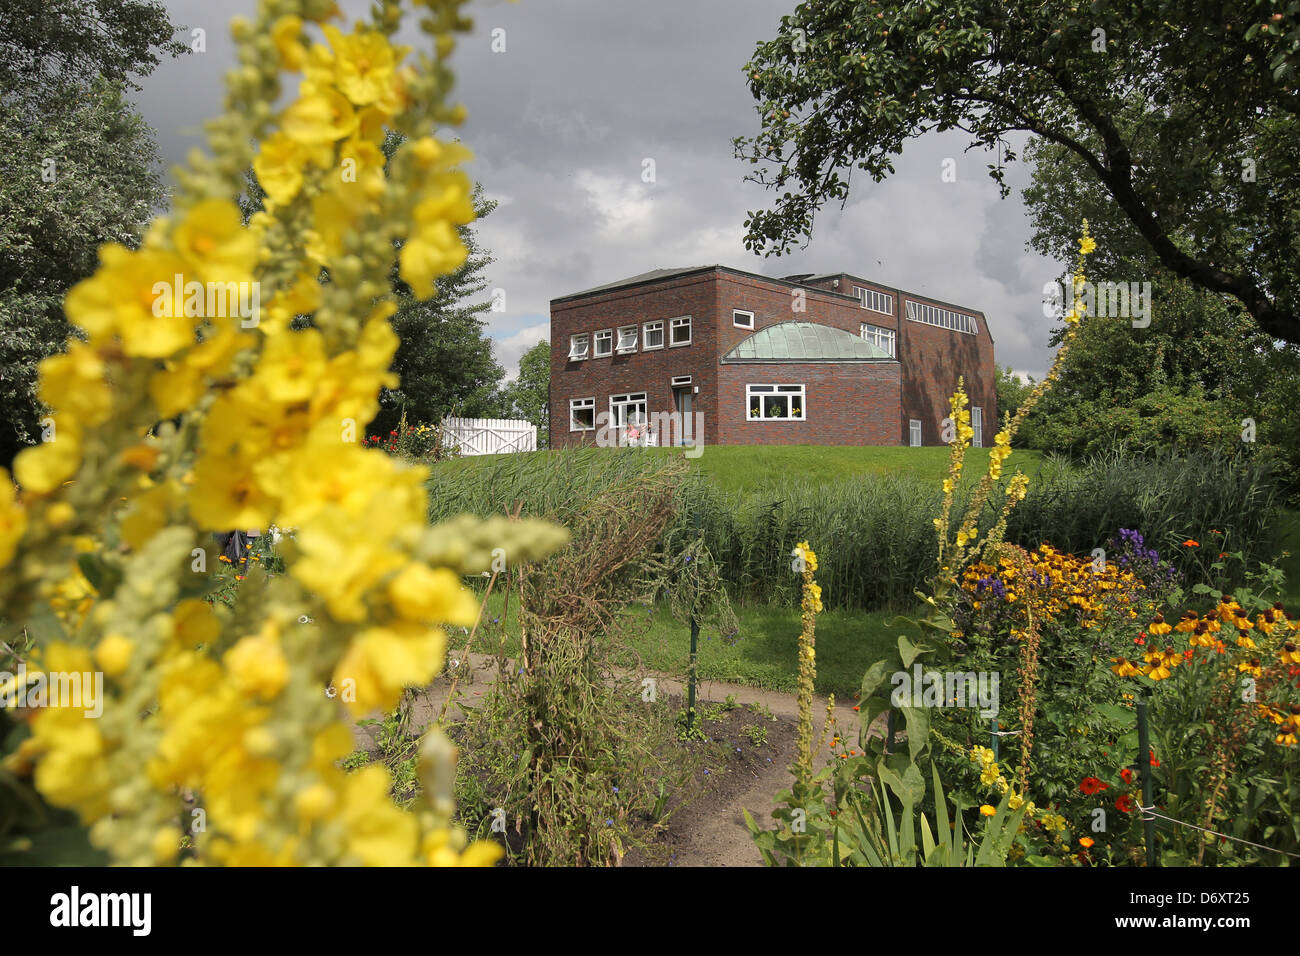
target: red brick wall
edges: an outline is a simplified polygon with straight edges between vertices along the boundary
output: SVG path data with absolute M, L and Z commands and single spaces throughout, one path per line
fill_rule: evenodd
M 722 415 L 718 430 L 720 444 L 896 445 L 899 426 L 900 376 L 897 362 L 873 363 L 817 363 L 729 364 L 721 366 L 718 395 Z M 806 421 L 747 421 L 746 384 L 804 384 Z
M 597 413 L 609 410 L 609 395 L 646 391 L 649 414 L 673 410 L 672 378 L 689 374 L 700 392 L 694 396 L 695 410 L 704 413 L 704 443 L 714 444 L 716 377 L 718 366 L 717 315 L 717 288 L 713 273 L 706 272 L 630 289 L 621 289 L 551 306 L 551 369 L 550 414 L 552 447 L 595 442 L 595 432 L 570 432 L 569 399 L 595 397 Z M 665 321 L 665 348 L 644 353 L 643 333 L 639 330 L 637 353 L 569 362 L 570 335 L 613 328 L 617 339 L 617 326 L 656 320 Z M 667 347 L 670 318 L 692 315 L 692 344 L 684 347 Z
M 720 321 L 719 339 L 721 356 L 754 332 L 773 324 L 790 321 L 812 322 L 847 330 L 856 335 L 860 332 L 861 310 L 856 301 L 847 301 L 839 296 L 801 287 L 803 312 L 794 311 L 793 287 L 781 285 L 768 280 L 723 272 L 718 274 Z M 733 313 L 736 308 L 755 312 L 754 330 L 735 327 Z
M 849 294 L 855 284 L 892 294 L 895 314 L 905 314 L 906 299 L 944 304 L 842 274 L 839 289 L 830 289 L 831 279 L 818 280 L 821 289 L 804 287 L 804 312 L 794 312 L 790 285 L 759 277 L 712 270 L 551 305 L 551 442 L 553 447 L 594 441 L 595 432 L 569 432 L 569 399 L 593 396 L 597 413 L 608 410 L 609 395 L 645 391 L 650 413 L 673 410 L 672 377 L 690 375 L 695 387 L 694 410 L 703 414 L 705 444 L 908 444 L 908 420 L 921 419 L 924 445 L 940 445 L 940 425 L 959 374 L 963 376 L 972 405 L 984 409 L 983 445 L 991 445 L 997 427 L 993 343 L 983 316 L 971 310 L 944 306 L 976 317 L 980 334 L 970 335 L 865 310 Z M 898 365 L 806 364 L 795 366 L 720 366 L 719 357 L 753 332 L 772 324 L 791 320 L 816 322 L 859 334 L 862 322 L 896 330 Z M 807 383 L 810 421 L 749 423 L 744 418 L 744 382 Z M 617 328 L 635 322 L 640 330 L 637 353 L 572 362 L 567 359 L 571 334 Z M 671 317 L 692 315 L 692 345 L 644 352 L 642 323 L 662 318 L 667 339 Z M 733 308 L 755 313 L 754 330 L 734 327 Z M 816 412 L 821 408 L 845 411 L 838 425 Z M 737 370 L 757 369 L 757 379 Z
M 998 426 L 995 380 L 994 344 L 984 316 L 976 311 L 911 294 L 846 274 L 815 280 L 818 287 L 849 294 L 856 285 L 893 295 L 894 317 L 858 307 L 857 320 L 851 331 L 858 332 L 861 321 L 897 331 L 897 355 L 902 365 L 902 409 L 900 417 L 900 442 L 909 443 L 909 420 L 916 419 L 922 421 L 922 440 L 925 445 L 941 445 L 941 422 L 948 415 L 950 398 L 956 387 L 958 377 L 962 375 L 971 407 L 982 407 L 984 415 L 982 445 L 991 446 Z M 975 317 L 979 330 L 976 336 L 906 319 L 906 304 L 909 300 L 938 306 Z M 839 282 L 838 289 L 831 289 L 836 278 Z
M 961 375 L 972 407 L 983 408 L 983 446 L 991 446 L 997 430 L 997 417 L 993 345 L 982 316 L 976 316 L 981 333 L 973 335 L 904 319 L 899 353 L 903 358 L 905 371 L 902 387 L 902 437 L 907 442 L 908 420 L 915 419 L 922 421 L 922 438 L 925 445 L 942 445 L 940 423 L 949 413 L 949 400 Z

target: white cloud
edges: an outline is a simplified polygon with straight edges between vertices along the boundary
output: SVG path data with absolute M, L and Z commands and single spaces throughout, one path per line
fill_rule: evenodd
M 540 341 L 549 341 L 550 337 L 549 321 L 524 328 L 506 337 L 494 339 L 493 346 L 495 358 L 507 372 L 506 381 L 513 381 L 519 375 L 519 362 L 524 353 L 535 346 Z

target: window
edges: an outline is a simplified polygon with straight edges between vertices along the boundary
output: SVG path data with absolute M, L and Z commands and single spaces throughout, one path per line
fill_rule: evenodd
M 662 348 L 664 344 L 664 324 L 662 320 L 643 323 L 643 351 L 658 349 Z
M 893 314 L 893 296 L 870 289 L 854 286 L 853 293 L 859 300 L 863 308 L 891 315 Z
M 887 352 L 890 357 L 896 357 L 896 334 L 894 330 L 863 323 L 861 327 L 861 334 L 863 338 L 873 345 Z
M 922 424 L 920 420 L 913 419 L 909 421 L 909 443 L 910 447 L 921 447 L 922 443 Z
M 753 330 L 755 317 L 753 312 L 749 311 L 737 309 L 733 311 L 733 326 Z
M 593 430 L 595 426 L 595 418 L 594 397 L 575 399 L 570 399 L 570 431 L 580 431 Z
M 779 420 L 800 421 L 806 420 L 805 397 L 805 385 L 748 385 L 746 390 L 747 410 L 747 421 Z
M 975 335 L 978 330 L 974 317 L 934 306 L 916 302 L 907 302 L 907 316 L 909 320 Z
M 642 426 L 646 423 L 647 415 L 647 393 L 630 393 L 621 395 L 614 395 L 610 397 L 611 427 L 622 428 L 632 425 Z
M 612 330 L 603 330 L 595 333 L 594 338 L 594 346 L 593 355 L 596 357 L 606 357 L 612 355 L 613 345 L 613 334 Z
M 635 352 L 637 348 L 638 327 L 634 325 L 619 327 L 618 334 L 618 340 L 617 351 L 621 354 Z
M 691 345 L 691 316 L 685 316 L 671 319 L 669 346 L 674 347 Z
M 972 429 L 974 433 L 972 441 L 972 447 L 982 447 L 982 432 L 983 424 L 981 407 L 972 407 L 971 411 Z
M 569 360 L 584 360 L 588 358 L 589 340 L 588 334 L 585 333 L 571 336 L 571 342 L 569 356 Z

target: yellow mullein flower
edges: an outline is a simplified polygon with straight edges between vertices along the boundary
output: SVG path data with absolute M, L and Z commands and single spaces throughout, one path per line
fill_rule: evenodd
M 177 296 L 174 279 L 187 271 L 187 261 L 170 251 L 144 249 L 136 252 L 111 243 L 100 247 L 100 269 L 92 276 L 72 287 L 65 300 L 65 311 L 70 322 L 86 330 L 94 342 L 106 342 L 116 334 L 126 355 L 150 358 L 164 358 L 194 343 L 193 321 L 186 317 L 184 292 Z
M 18 545 L 26 530 L 27 524 L 26 510 L 18 503 L 14 485 L 7 470 L 0 468 L 0 567 L 7 565 L 13 557 Z
M 367 31 L 345 36 L 336 26 L 328 25 L 323 28 L 333 51 L 334 81 L 340 91 L 359 107 L 374 102 L 389 93 L 396 67 L 409 48 L 394 47 L 379 33 Z
M 306 61 L 307 49 L 302 40 L 302 31 L 303 27 L 301 18 L 295 15 L 286 15 L 278 18 L 273 25 L 271 32 L 272 40 L 279 55 L 281 68 L 287 71 L 296 72 L 302 69 Z
M 187 264 L 187 279 L 196 276 L 206 282 L 249 282 L 258 256 L 258 239 L 256 233 L 243 224 L 238 206 L 227 200 L 209 199 L 192 207 L 175 229 L 172 237 L 177 251 Z
M 344 139 L 353 134 L 357 128 L 358 122 L 357 115 L 345 96 L 335 89 L 318 87 L 314 84 L 306 81 L 301 85 L 299 98 L 290 105 L 281 118 L 281 129 L 292 140 L 307 147 L 314 147 Z

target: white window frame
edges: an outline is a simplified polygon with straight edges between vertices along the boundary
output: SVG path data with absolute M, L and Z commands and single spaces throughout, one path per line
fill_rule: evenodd
M 595 430 L 595 402 L 594 397 L 570 399 L 569 405 L 570 417 L 570 432 L 578 432 Z M 580 410 L 590 410 L 592 414 L 592 424 L 588 426 L 576 426 L 575 412 Z
M 611 329 L 599 330 L 593 334 L 592 349 L 592 357 L 610 357 L 613 353 L 613 332 Z M 607 346 L 603 349 L 601 348 L 602 342 Z
M 922 447 L 923 443 L 922 423 L 921 420 L 909 419 L 909 447 Z
M 897 335 L 896 330 L 873 325 L 869 323 L 862 323 L 860 327 L 861 338 L 888 352 L 890 358 L 896 358 L 896 341 Z
M 590 356 L 589 333 L 583 333 L 570 336 L 570 348 L 568 356 L 570 361 L 578 361 L 587 360 Z
M 893 316 L 893 295 L 860 286 L 853 286 L 853 294 L 860 302 L 862 308 Z
M 643 427 L 648 423 L 648 394 L 644 392 L 610 395 L 609 402 L 611 427 L 621 429 L 633 424 Z M 627 409 L 641 406 L 640 417 L 633 421 L 628 421 Z
M 746 385 L 746 402 L 745 409 L 746 421 L 806 421 L 806 385 L 802 383 L 798 384 L 755 383 Z M 785 406 L 789 414 L 773 416 L 765 415 L 768 409 L 763 399 L 783 398 L 787 399 Z M 754 413 L 755 406 L 759 408 L 760 414 L 755 417 Z M 793 414 L 797 407 L 798 415 Z
M 755 315 L 753 311 L 738 309 L 733 309 L 733 326 L 749 330 L 755 329 Z M 742 323 L 738 318 L 740 316 L 748 316 L 748 323 Z
M 618 354 L 628 354 L 637 352 L 639 327 L 634 324 L 617 328 L 617 335 L 616 350 Z M 628 336 L 630 336 L 630 342 L 626 341 Z
M 973 432 L 972 447 L 983 447 L 982 443 L 983 421 L 982 407 L 976 406 L 971 407 L 972 428 Z
M 911 301 L 907 303 L 907 320 L 969 334 L 978 334 L 978 324 L 976 319 L 972 316 L 920 302 Z
M 670 320 L 668 342 L 668 347 L 683 347 L 691 345 L 693 336 L 692 317 L 688 315 L 676 317 Z M 687 330 L 687 337 L 686 341 L 680 342 L 673 341 L 674 336 L 673 334 L 678 328 L 684 326 Z
M 663 320 L 656 320 L 643 323 L 642 330 L 642 351 L 658 350 L 664 348 L 665 342 L 665 333 Z M 652 332 L 658 332 L 659 343 L 654 345 L 650 344 L 650 336 Z

